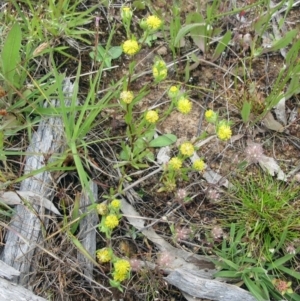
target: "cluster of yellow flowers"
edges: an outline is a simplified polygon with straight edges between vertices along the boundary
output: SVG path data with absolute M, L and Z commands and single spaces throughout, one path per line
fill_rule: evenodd
M 232 131 L 229 124 L 231 124 L 229 122 L 222 120 L 219 123 L 218 120 L 218 114 L 213 111 L 213 110 L 210 109 L 205 112 L 205 116 L 206 120 L 210 123 L 215 124 L 216 128 L 216 133 L 219 139 L 223 141 L 229 140 L 230 139 L 232 135 Z
M 156 16 L 152 15 L 151 15 L 146 18 L 147 19 L 140 21 L 140 25 L 146 32 L 146 37 L 148 33 L 152 33 L 156 31 L 161 27 L 163 23 L 161 19 Z M 125 41 L 122 46 L 123 50 L 124 53 L 131 56 L 136 54 L 140 49 L 140 46 L 134 37 Z M 123 6 L 121 12 L 121 16 L 125 30 L 126 28 L 127 37 L 129 37 L 130 33 L 130 25 L 133 13 L 132 12 L 131 8 L 129 7 Z
M 167 77 L 167 74 L 168 70 L 166 64 L 163 60 L 159 59 L 157 59 L 154 64 L 152 68 L 153 76 L 156 82 L 159 82 L 163 80 Z
M 170 170 L 179 171 L 182 167 L 184 158 L 188 156 L 189 158 L 193 155 L 195 150 L 193 144 L 189 142 L 182 143 L 179 148 L 181 154 L 177 157 L 174 157 L 169 160 L 168 166 Z M 205 163 L 202 159 L 198 159 L 194 161 L 193 165 L 193 169 L 201 172 L 202 171 L 207 167 Z
M 121 206 L 121 202 L 117 199 L 113 199 L 107 206 L 105 203 L 98 204 L 96 207 L 98 214 L 102 216 L 100 225 L 99 226 L 100 231 L 105 233 L 109 238 L 111 234 L 113 229 L 114 229 L 119 225 L 119 221 L 121 216 L 119 212 Z
M 176 86 L 171 86 L 168 92 L 168 95 L 176 104 L 178 111 L 184 114 L 188 114 L 191 111 L 192 107 L 192 103 L 189 99 L 184 96 L 180 96 L 180 92 L 178 87 Z
M 230 139 L 232 135 L 232 132 L 230 126 L 226 124 L 223 124 L 219 126 L 217 130 L 217 135 L 219 139 L 225 141 Z
M 107 263 L 111 261 L 113 262 L 114 271 L 112 273 L 114 281 L 121 282 L 129 278 L 130 276 L 131 266 L 129 261 L 124 259 L 120 259 L 114 256 L 113 251 L 109 248 L 101 248 L 103 249 L 97 250 L 96 255 L 97 258 L 100 263 Z
M 114 267 L 113 278 L 116 282 L 117 281 L 121 282 L 129 278 L 131 268 L 130 264 L 128 260 L 120 259 L 114 263 Z

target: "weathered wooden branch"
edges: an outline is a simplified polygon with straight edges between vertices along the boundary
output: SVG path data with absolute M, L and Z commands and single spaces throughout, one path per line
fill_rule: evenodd
M 87 252 L 93 257 L 94 257 L 96 250 L 96 239 L 97 229 L 94 227 L 99 223 L 99 219 L 97 213 L 95 212 L 91 212 L 81 220 L 79 228 L 80 228 L 80 232 L 78 238 Z M 80 265 L 84 267 L 83 271 L 87 278 L 93 278 L 93 263 L 81 253 L 79 251 L 77 257 Z M 82 214 L 88 211 L 88 206 L 92 204 L 92 201 L 89 196 L 88 192 L 83 192 L 81 196 L 80 202 L 81 212 Z M 97 185 L 91 181 L 90 188 L 92 193 L 95 201 L 97 199 L 98 189 Z
M 17 285 L 7 280 L 0 278 L 0 300 L 3 301 L 27 300 L 34 301 L 47 301 L 47 300 L 41 297 L 35 295 L 29 290 L 19 285 Z
M 179 288 L 180 290 L 194 298 L 203 298 L 211 300 L 234 301 L 257 301 L 251 294 L 244 290 L 234 285 L 229 284 L 215 280 L 202 278 L 195 274 L 193 270 L 187 270 L 183 268 L 181 269 L 177 269 L 172 272 L 164 279 L 169 283 Z
M 48 219 L 45 214 L 45 208 L 40 204 L 41 206 L 33 205 L 32 208 L 18 204 L 15 209 L 15 213 L 8 226 L 8 231 L 6 237 L 6 243 L 3 251 L 0 257 L 5 263 L 19 271 L 20 275 L 15 281 L 24 286 L 28 286 L 29 279 L 28 275 L 32 267 L 32 259 L 34 255 L 36 245 L 42 243 L 42 229 L 47 223 Z M 41 121 L 37 131 L 33 135 L 31 143 L 27 151 L 28 154 L 24 171 L 25 175 L 45 167 L 44 154 L 60 153 L 64 147 L 65 143 L 62 119 L 59 117 L 52 117 Z M 41 197 L 50 200 L 54 198 L 53 181 L 50 172 L 46 170 L 22 181 L 19 191 L 24 191 L 33 192 Z M 65 79 L 63 91 L 66 97 L 66 104 L 69 103 L 69 98 L 73 90 L 73 86 L 69 80 Z M 60 104 L 57 99 L 51 104 L 58 107 Z M 48 162 L 52 162 L 51 157 Z M 20 298 L 12 300 L 21 300 Z

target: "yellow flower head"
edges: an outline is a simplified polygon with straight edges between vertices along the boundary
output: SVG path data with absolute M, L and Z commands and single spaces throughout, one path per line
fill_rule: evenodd
M 203 171 L 205 169 L 206 165 L 202 159 L 199 159 L 195 160 L 193 164 L 193 168 L 197 170 L 198 171 Z
M 146 23 L 149 30 L 156 30 L 160 28 L 162 24 L 161 18 L 160 20 L 157 16 L 150 16 L 146 19 Z
M 110 250 L 107 248 L 103 248 L 99 250 L 97 250 L 96 255 L 99 262 L 104 263 L 111 261 L 112 258 Z
M 155 123 L 159 118 L 159 117 L 156 111 L 152 110 L 151 110 L 147 112 L 145 116 L 145 119 L 150 123 Z
M 231 138 L 232 134 L 232 132 L 229 125 L 223 124 L 221 125 L 220 125 L 217 131 L 217 135 L 219 139 L 225 141 Z
M 98 204 L 96 208 L 97 211 L 99 215 L 106 215 L 108 212 L 108 208 L 106 204 L 102 203 L 100 204 Z
M 192 109 L 192 105 L 191 101 L 186 98 L 182 97 L 183 98 L 180 98 L 178 102 L 177 107 L 179 111 L 180 112 L 184 114 L 188 114 L 191 110 Z
M 121 205 L 121 204 L 120 200 L 116 199 L 114 199 L 110 204 L 112 208 L 116 209 L 120 209 Z
M 188 156 L 192 156 L 194 152 L 194 147 L 190 142 L 187 142 L 183 143 L 180 147 L 180 151 L 182 155 Z
M 121 15 L 122 19 L 126 21 L 130 21 L 132 17 L 133 14 L 131 8 L 129 7 L 123 6 L 125 7 L 122 7 Z
M 156 68 L 158 67 L 153 67 L 152 72 L 153 70 L 153 75 L 155 79 L 158 78 L 165 79 L 167 75 L 167 70 L 166 68 L 162 69 Z
M 128 275 L 131 269 L 131 267 L 129 261 L 122 259 L 120 259 L 114 263 L 114 270 L 113 277 L 115 281 L 120 281 L 120 282 L 128 278 Z
M 123 91 L 122 93 L 121 91 L 120 98 L 121 100 L 127 104 L 130 104 L 132 101 L 134 97 L 134 95 L 132 91 Z
M 167 76 L 167 72 L 168 72 L 166 64 L 163 60 L 159 59 L 156 58 L 156 60 L 152 68 L 153 75 L 156 81 L 160 81 L 164 80 Z
M 173 169 L 175 170 L 179 170 L 182 166 L 182 160 L 177 157 L 173 157 L 169 162 L 169 166 Z
M 138 41 L 132 40 L 128 40 L 124 42 L 122 47 L 125 54 L 132 55 L 136 54 L 139 50 L 139 46 L 137 42 Z
M 114 264 L 114 268 L 116 272 L 124 274 L 128 273 L 130 270 L 130 266 L 131 268 L 129 261 L 127 260 L 121 259 L 117 261 Z
M 171 86 L 168 92 L 168 96 L 171 98 L 177 97 L 179 93 L 179 88 L 176 86 Z
M 113 275 L 114 282 L 115 281 L 121 282 L 127 279 L 128 275 L 129 274 L 123 274 L 115 272 Z
M 205 113 L 205 117 L 207 121 L 211 123 L 215 123 L 217 119 L 217 114 L 212 110 L 207 110 Z
M 107 228 L 111 229 L 111 230 L 115 228 L 119 225 L 119 221 L 116 215 L 107 215 L 105 219 L 104 224 Z

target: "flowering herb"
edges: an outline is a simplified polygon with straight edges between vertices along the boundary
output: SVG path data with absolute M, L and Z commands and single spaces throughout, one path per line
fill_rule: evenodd
M 146 121 L 150 123 L 156 123 L 159 118 L 159 117 L 156 111 L 152 110 L 151 110 L 147 112 L 145 116 Z
M 175 170 L 179 170 L 182 166 L 182 160 L 177 157 L 173 157 L 169 162 L 169 166 L 173 169 Z
M 100 263 L 105 263 L 111 261 L 112 257 L 112 251 L 110 249 L 106 248 L 101 248 L 103 249 L 97 250 L 96 255 L 97 258 Z
M 177 107 L 178 111 L 184 114 L 188 114 L 191 110 L 192 109 L 192 105 L 191 101 L 184 97 L 181 97 L 178 101 Z
M 120 98 L 124 103 L 129 104 L 131 103 L 134 98 L 134 95 L 132 91 L 123 91 L 122 93 L 121 91 Z
M 137 42 L 138 41 L 136 41 L 132 39 L 128 40 L 127 40 L 123 43 L 122 48 L 123 48 L 123 52 L 128 55 L 132 55 L 136 54 L 139 50 L 139 46 Z
M 160 28 L 162 24 L 162 20 L 156 16 L 149 16 L 146 20 L 147 29 L 154 31 L 159 29 Z
M 226 124 L 221 124 L 220 126 L 219 124 L 217 131 L 217 135 L 219 139 L 225 141 L 231 138 L 232 134 L 232 132 L 230 126 Z
M 183 143 L 180 147 L 180 151 L 182 155 L 187 156 L 192 156 L 192 155 L 194 152 L 194 147 L 190 142 L 187 142 Z

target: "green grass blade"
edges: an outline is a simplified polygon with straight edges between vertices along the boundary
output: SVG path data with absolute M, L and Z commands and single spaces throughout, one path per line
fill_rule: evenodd
M 219 42 L 216 48 L 212 57 L 212 61 L 214 61 L 218 59 L 222 53 L 226 48 L 231 39 L 231 32 L 229 31 L 228 30 Z
M 20 61 L 20 52 L 22 36 L 21 31 L 20 25 L 17 23 L 13 25 L 13 26 L 8 34 L 1 53 L 2 69 L 3 74 L 5 78 L 8 82 L 18 88 L 18 81 L 14 78 L 17 74 L 16 69 Z

